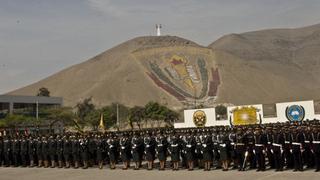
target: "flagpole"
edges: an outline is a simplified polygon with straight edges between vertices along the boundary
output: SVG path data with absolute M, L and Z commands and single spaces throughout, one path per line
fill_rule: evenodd
M 120 125 L 119 116 L 119 104 L 117 104 L 117 123 L 118 131 L 120 129 Z
M 39 117 L 39 104 L 37 100 L 36 102 L 36 117 L 37 121 Z

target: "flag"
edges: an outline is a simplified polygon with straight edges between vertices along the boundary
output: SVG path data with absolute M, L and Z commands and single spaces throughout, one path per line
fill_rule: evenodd
M 103 118 L 104 120 L 103 116 L 103 113 L 101 113 L 100 122 L 98 128 L 102 130 L 106 129 L 105 128 Z

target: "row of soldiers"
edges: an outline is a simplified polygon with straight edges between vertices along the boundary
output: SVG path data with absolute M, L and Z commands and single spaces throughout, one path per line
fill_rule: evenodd
M 73 134 L 56 135 L 44 136 L 46 135 L 0 136 L 0 165 L 5 167 L 12 166 L 35 167 L 33 166 L 44 167 L 86 168 L 97 165 L 100 169 L 107 163 L 111 169 L 115 169 L 120 161 L 124 170 L 130 168 L 130 163 L 134 161 L 134 169 L 137 170 L 142 167 L 142 162 L 146 161 L 146 169 L 150 170 L 154 168 L 155 162 L 159 162 L 159 170 L 164 170 L 168 166 L 174 170 L 178 170 L 182 167 L 192 171 L 195 167 L 202 168 L 207 171 L 213 168 L 225 171 L 232 169 L 237 169 L 240 171 L 244 171 L 248 169 L 255 169 L 258 171 L 264 171 L 268 168 L 278 171 L 282 171 L 285 169 L 292 169 L 295 171 L 302 171 L 307 168 L 313 168 L 318 172 L 320 169 L 320 127 L 317 123 L 304 126 L 282 125 L 278 124 L 264 127 L 259 126 L 225 127 L 220 127 L 172 130 L 172 129 L 129 132 L 103 133 Z

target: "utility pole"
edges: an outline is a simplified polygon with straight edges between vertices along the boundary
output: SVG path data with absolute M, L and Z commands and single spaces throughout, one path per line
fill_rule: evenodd
M 39 117 L 39 104 L 37 100 L 36 102 L 36 118 L 38 121 Z

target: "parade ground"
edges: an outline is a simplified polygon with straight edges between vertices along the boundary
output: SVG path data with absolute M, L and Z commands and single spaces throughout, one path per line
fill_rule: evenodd
M 234 170 L 226 172 L 219 170 L 206 171 L 200 170 L 189 171 L 185 170 L 175 171 L 170 170 L 162 171 L 155 170 L 149 171 L 143 169 L 136 171 L 131 169 L 127 170 L 115 169 L 117 170 L 91 168 L 87 169 L 74 169 L 40 168 L 0 168 L 0 180 L 33 180 L 37 179 L 42 180 L 55 180 L 59 179 L 64 180 L 106 180 L 110 179 L 121 180 L 169 180 L 173 179 L 190 180 L 204 180 L 208 179 L 223 180 L 273 180 L 277 179 L 286 180 L 318 180 L 320 176 L 320 173 L 317 173 L 312 170 L 307 170 L 303 172 L 293 172 L 291 171 L 275 172 L 271 170 L 263 172 L 257 172 L 253 170 L 242 172 L 234 171 Z

